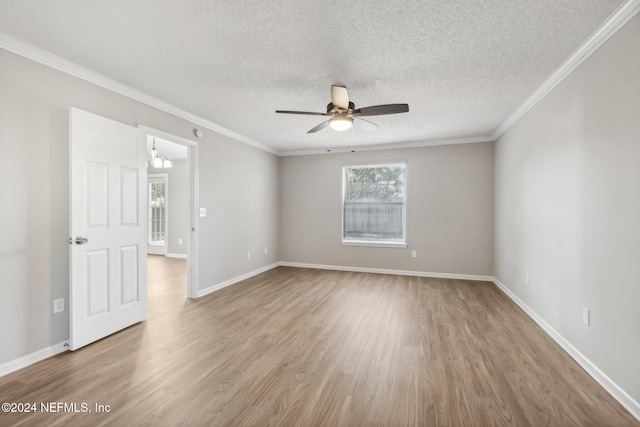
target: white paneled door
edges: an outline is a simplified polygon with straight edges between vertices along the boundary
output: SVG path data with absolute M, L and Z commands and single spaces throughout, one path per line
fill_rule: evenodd
M 147 213 L 146 198 L 146 145 L 140 131 L 136 128 L 73 108 L 70 111 L 70 264 L 70 349 L 77 349 L 145 319 L 147 311 L 146 276 Z

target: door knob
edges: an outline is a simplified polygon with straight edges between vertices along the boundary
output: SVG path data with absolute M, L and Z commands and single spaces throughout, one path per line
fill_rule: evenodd
M 83 237 L 79 236 L 75 238 L 75 243 L 78 245 L 82 245 L 88 243 L 88 238 Z

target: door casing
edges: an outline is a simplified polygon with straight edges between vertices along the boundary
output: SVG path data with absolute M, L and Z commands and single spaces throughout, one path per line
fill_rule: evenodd
M 138 128 L 146 141 L 146 135 L 154 136 L 181 145 L 186 146 L 188 150 L 187 167 L 190 200 L 188 205 L 190 222 L 190 243 L 187 248 L 187 297 L 193 299 L 198 298 L 198 261 L 199 243 L 198 239 L 199 221 L 198 211 L 199 203 L 199 167 L 199 147 L 197 142 L 181 137 L 163 131 L 139 124 Z

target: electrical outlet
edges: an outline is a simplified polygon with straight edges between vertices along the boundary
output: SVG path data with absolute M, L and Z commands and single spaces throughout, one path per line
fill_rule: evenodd
M 268 247 L 265 246 L 264 249 L 264 254 L 268 254 Z
M 414 258 L 418 257 L 417 256 L 417 251 L 412 251 L 411 256 Z
M 201 207 L 199 210 L 199 216 L 202 217 L 206 217 L 207 214 L 206 209 Z
M 182 245 L 183 241 L 182 243 L 182 239 L 178 239 L 178 244 L 181 245 Z
M 247 258 L 250 259 L 251 258 L 251 254 L 250 250 L 247 254 Z
M 582 309 L 582 321 L 584 325 L 589 326 L 590 326 L 590 311 L 588 308 L 584 307 Z
M 59 298 L 61 299 L 55 299 L 53 302 L 53 306 L 54 314 L 62 312 L 65 310 L 64 303 L 64 298 Z

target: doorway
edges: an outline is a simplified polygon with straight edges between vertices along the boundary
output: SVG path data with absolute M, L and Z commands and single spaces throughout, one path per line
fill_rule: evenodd
M 197 143 L 143 126 L 134 127 L 71 107 L 69 115 L 70 127 L 69 147 L 70 157 L 69 177 L 70 183 L 70 224 L 69 255 L 70 259 L 69 308 L 70 349 L 75 350 L 146 319 L 147 315 L 147 249 L 148 235 L 146 211 L 148 206 L 147 185 L 146 137 L 159 137 L 174 143 L 187 152 L 185 161 L 187 201 L 183 204 L 187 214 L 185 236 L 189 237 L 186 250 L 187 264 L 187 297 L 196 299 L 198 287 L 197 264 L 198 252 L 196 208 L 198 204 L 197 182 L 198 148 Z M 167 231 L 158 238 L 166 240 L 171 236 Z M 172 163 L 164 157 L 162 161 L 164 168 Z
M 147 171 L 148 205 L 148 254 L 159 255 L 168 258 L 186 258 L 187 275 L 186 292 L 187 298 L 197 298 L 197 214 L 197 165 L 198 147 L 197 143 L 165 132 L 143 126 L 138 126 L 146 139 L 149 164 Z M 155 146 L 156 150 L 152 159 L 151 151 Z M 163 161 L 154 161 L 157 156 Z

